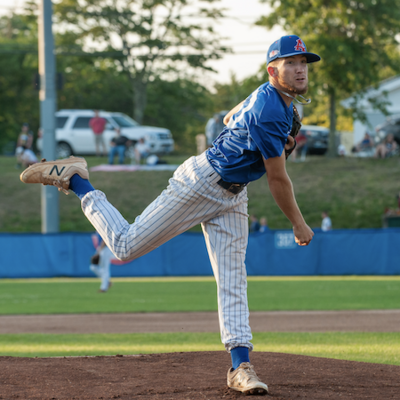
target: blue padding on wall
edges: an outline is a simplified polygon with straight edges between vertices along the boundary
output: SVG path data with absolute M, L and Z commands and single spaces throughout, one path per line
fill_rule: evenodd
M 283 276 L 338 275 L 400 275 L 400 259 L 398 255 L 400 247 L 400 228 L 388 228 L 386 229 L 339 230 L 324 233 L 316 228 L 314 238 L 309 246 L 301 247 L 295 244 L 292 232 L 275 230 L 250 235 L 246 260 L 248 275 Z M 13 234 L 1 233 L 0 238 L 0 278 L 81 277 L 92 277 L 89 267 L 89 260 L 94 251 L 90 233 L 32 234 Z M 212 275 L 212 270 L 206 249 L 204 238 L 201 233 L 184 233 L 161 246 L 145 256 L 125 264 L 112 266 L 112 276 L 205 276 Z

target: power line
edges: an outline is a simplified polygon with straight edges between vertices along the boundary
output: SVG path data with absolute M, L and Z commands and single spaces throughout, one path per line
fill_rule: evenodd
M 268 47 L 268 42 L 266 41 L 262 41 L 264 42 L 251 42 L 245 43 L 247 42 L 235 43 L 228 43 L 225 45 L 231 47 L 254 46 L 264 46 Z M 6 47 L 12 49 L 22 49 L 26 48 L 28 50 L 37 49 L 36 45 L 33 48 L 31 44 L 15 43 L 14 43 L 10 46 L 6 44 L 0 45 L 0 50 L 2 47 Z M 73 44 L 69 45 L 68 45 L 63 44 L 62 48 L 77 48 L 77 46 Z
M 89 57 L 120 57 L 124 56 L 121 51 L 107 52 L 92 52 L 94 53 L 86 52 L 74 52 L 60 51 L 56 51 L 56 56 L 66 56 Z M 2 49 L 0 46 L 0 54 L 37 54 L 38 50 L 33 48 L 29 49 L 12 49 L 14 48 L 6 49 Z M 267 50 L 263 49 L 264 50 L 257 50 L 241 51 L 229 53 L 223 53 L 224 56 L 249 55 L 265 54 Z M 166 55 L 159 56 L 159 58 L 171 58 L 177 56 L 178 54 Z M 180 54 L 178 55 L 183 56 L 191 56 L 202 55 L 200 54 Z M 133 57 L 141 58 L 146 56 L 138 55 Z
M 15 5 L 13 6 L 4 5 L 0 4 L 0 9 L 15 10 L 22 10 L 25 8 L 22 6 Z

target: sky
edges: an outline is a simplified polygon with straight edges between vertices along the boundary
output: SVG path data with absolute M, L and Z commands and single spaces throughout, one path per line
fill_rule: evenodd
M 276 39 L 285 34 L 281 28 L 277 27 L 270 31 L 265 28 L 254 26 L 254 22 L 262 15 L 268 15 L 269 11 L 269 7 L 265 4 L 261 4 L 258 0 L 221 0 L 219 4 L 223 7 L 227 9 L 226 15 L 230 17 L 225 19 L 219 24 L 218 29 L 220 35 L 227 38 L 221 43 L 232 48 L 233 54 L 225 55 L 223 59 L 217 61 L 209 62 L 209 65 L 218 71 L 217 75 L 213 75 L 214 79 L 220 83 L 224 83 L 230 81 L 230 76 L 234 73 L 239 81 L 256 73 L 259 69 L 266 61 L 266 54 L 269 47 Z
M 209 61 L 208 65 L 215 69 L 217 73 L 210 73 L 209 76 L 211 87 L 214 82 L 225 83 L 229 82 L 233 73 L 239 81 L 256 73 L 259 69 L 265 63 L 267 51 L 272 42 L 284 34 L 281 28 L 275 28 L 270 31 L 264 28 L 253 26 L 254 22 L 262 15 L 267 15 L 269 11 L 269 7 L 265 4 L 261 4 L 258 0 L 220 0 L 217 7 L 226 8 L 225 14 L 229 17 L 221 21 L 216 27 L 221 37 L 227 38 L 221 42 L 233 50 L 233 54 L 226 54 L 221 60 Z M 24 4 L 24 0 L 0 0 L 0 15 L 7 13 L 14 8 L 20 7 Z

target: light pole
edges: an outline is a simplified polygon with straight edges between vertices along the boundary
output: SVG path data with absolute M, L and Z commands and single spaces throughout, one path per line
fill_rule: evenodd
M 41 0 L 39 8 L 39 41 L 38 45 L 39 53 L 39 65 L 40 87 L 39 95 L 40 103 L 40 119 L 43 136 L 42 157 L 48 160 L 54 160 L 56 156 L 55 129 L 56 96 L 55 79 L 55 66 L 54 43 L 52 28 L 52 4 L 51 0 Z M 50 233 L 59 232 L 59 193 L 56 187 L 52 186 L 42 186 L 41 200 L 42 229 L 42 233 Z

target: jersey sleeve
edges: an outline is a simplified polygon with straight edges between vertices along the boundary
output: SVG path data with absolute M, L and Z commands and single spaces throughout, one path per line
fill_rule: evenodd
M 287 135 L 281 134 L 276 134 L 274 129 L 279 129 L 279 124 L 270 122 L 268 123 L 254 126 L 250 134 L 251 138 L 255 143 L 262 155 L 265 159 L 277 157 L 281 156 L 287 139 Z
M 277 157 L 281 156 L 289 134 L 291 129 L 291 121 L 289 122 L 285 113 L 278 108 L 271 108 L 267 105 L 265 105 L 258 116 L 252 119 L 252 125 L 250 128 L 250 137 L 255 143 L 262 155 L 265 159 Z

